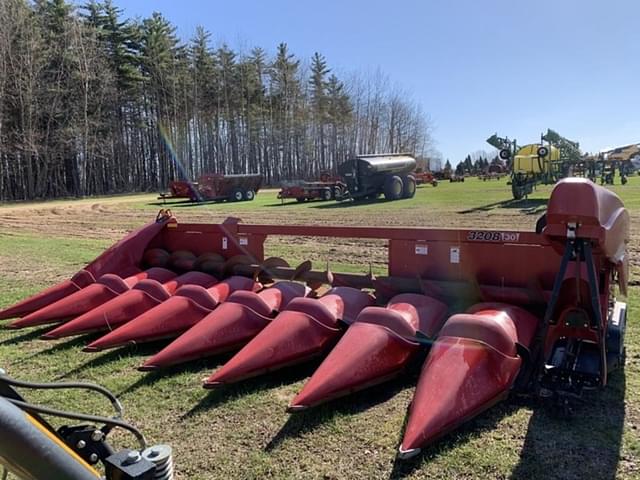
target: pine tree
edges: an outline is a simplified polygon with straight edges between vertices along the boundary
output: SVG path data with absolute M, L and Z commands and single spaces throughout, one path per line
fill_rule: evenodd
M 278 45 L 276 57 L 270 70 L 271 74 L 270 84 L 271 88 L 270 96 L 273 107 L 274 119 L 272 142 L 272 151 L 275 155 L 275 159 L 282 165 L 280 172 L 276 171 L 275 179 L 278 180 L 283 177 L 292 178 L 299 175 L 300 171 L 295 154 L 296 134 L 294 122 L 298 113 L 299 101 L 301 93 L 300 89 L 299 72 L 300 61 L 296 59 L 294 55 L 290 54 L 286 42 Z
M 334 169 L 347 155 L 402 150 L 422 156 L 430 144 L 429 123 L 422 111 L 403 91 L 390 88 L 390 80 L 381 73 L 344 80 L 331 72 L 325 58 L 318 53 L 312 57 L 309 72 L 300 69 L 300 62 L 283 42 L 272 57 L 258 46 L 244 57 L 225 44 L 213 51 L 210 34 L 200 27 L 186 46 L 176 35 L 174 26 L 158 12 L 139 20 L 127 20 L 111 0 L 90 0 L 80 8 L 64 0 L 3 0 L 0 5 L 3 26 L 0 30 L 0 200 L 22 199 L 159 189 L 176 178 L 193 178 L 205 172 L 261 172 L 269 184 L 304 176 L 315 176 L 322 170 Z
M 327 169 L 326 153 L 325 148 L 325 125 L 327 118 L 327 91 L 326 76 L 330 71 L 323 56 L 316 52 L 312 58 L 311 63 L 311 73 L 309 81 L 312 108 L 313 128 L 313 134 L 316 140 L 313 154 L 315 158 L 319 158 L 320 168 L 323 171 Z M 319 172 L 313 172 L 316 176 Z

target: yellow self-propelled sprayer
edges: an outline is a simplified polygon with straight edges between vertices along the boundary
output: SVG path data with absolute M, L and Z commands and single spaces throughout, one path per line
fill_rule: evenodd
M 546 134 L 541 135 L 540 143 L 519 146 L 515 139 L 511 140 L 507 137 L 499 137 L 496 133 L 486 140 L 489 144 L 499 149 L 499 156 L 503 161 L 512 162 L 511 186 L 514 199 L 520 199 L 531 193 L 536 184 L 552 184 L 562 178 L 569 176 L 585 176 L 594 179 L 596 175 L 595 165 L 588 156 L 581 154 L 578 143 L 564 138 L 556 132 L 549 129 Z
M 542 134 L 540 142 L 521 146 L 514 140 L 494 134 L 486 141 L 499 150 L 499 156 L 502 160 L 511 164 L 511 182 L 513 199 L 521 199 L 532 192 L 534 187 L 539 184 L 554 184 L 560 179 L 572 176 L 577 177 L 585 177 L 595 182 L 598 177 L 601 184 L 613 184 L 617 169 L 622 184 L 626 184 L 629 173 L 634 170 L 633 158 L 640 156 L 640 145 L 633 144 L 602 151 L 595 155 L 582 153 L 578 143 L 567 139 L 549 128 L 546 134 Z

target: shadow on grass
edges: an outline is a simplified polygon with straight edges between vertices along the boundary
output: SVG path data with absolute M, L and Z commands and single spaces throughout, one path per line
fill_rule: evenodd
M 282 369 L 242 381 L 213 389 L 197 404 L 190 410 L 181 417 L 183 420 L 202 412 L 211 409 L 228 402 L 250 394 L 270 389 L 279 387 L 283 385 L 293 383 L 309 376 L 316 370 L 322 359 L 316 359 L 316 360 L 293 367 Z
M 221 354 L 220 356 L 208 357 L 152 371 L 144 372 L 141 378 L 118 393 L 118 395 L 124 395 L 135 391 L 145 386 L 151 386 L 164 379 L 170 376 L 186 373 L 196 374 L 210 371 L 215 367 L 220 365 L 230 358 L 231 354 Z M 161 341 L 139 345 L 140 350 L 129 352 L 121 352 L 129 347 L 122 348 L 119 352 L 120 356 L 125 355 L 131 356 L 135 355 L 147 357 L 156 353 L 166 346 L 172 340 L 163 340 Z M 143 364 L 140 361 L 139 365 Z
M 225 202 L 222 200 L 206 200 L 193 202 L 189 200 L 182 201 L 176 201 L 164 203 L 161 201 L 150 202 L 145 205 L 152 206 L 156 207 L 174 209 L 172 208 L 185 208 L 196 207 L 206 205 L 218 204 L 227 203 L 233 203 L 231 202 Z
M 216 205 L 221 205 L 228 204 L 236 202 L 231 202 L 219 200 L 206 200 L 208 201 L 190 202 L 191 201 L 186 202 L 182 202 L 175 204 L 171 205 L 171 208 L 190 208 L 203 206 Z
M 404 389 L 409 388 L 411 384 L 409 377 L 402 376 L 393 380 L 329 402 L 307 410 L 291 414 L 286 422 L 263 449 L 268 452 L 276 449 L 286 440 L 290 438 L 297 438 L 340 415 L 353 415 L 368 409 L 376 405 L 387 401 Z
M 60 352 L 64 352 L 73 348 L 77 348 L 78 350 L 82 350 L 88 342 L 90 342 L 96 335 L 81 335 L 76 337 L 66 338 L 61 341 L 59 340 L 54 340 L 56 343 L 50 347 L 43 350 L 38 353 L 38 355 L 49 355 Z
M 130 358 L 137 357 L 149 357 L 160 351 L 170 343 L 172 339 L 166 339 L 147 343 L 127 345 L 114 350 L 112 359 L 125 357 Z M 125 388 L 116 394 L 120 396 L 131 393 L 142 387 L 153 385 L 163 378 L 178 373 L 185 371 L 192 367 L 191 363 L 144 373 L 140 379 Z M 143 363 L 143 359 L 141 358 L 138 364 L 129 366 L 128 368 L 136 368 Z
M 352 201 L 347 200 L 340 202 L 336 201 L 329 203 L 322 202 L 317 205 L 310 206 L 310 208 L 323 209 L 337 209 L 353 207 L 373 205 L 376 204 L 385 204 L 393 202 L 398 202 L 398 200 L 393 201 L 382 198 L 376 199 L 360 199 Z
M 23 332 L 19 335 L 13 336 L 4 340 L 0 342 L 0 345 L 12 345 L 37 339 L 44 333 L 52 328 L 50 325 L 42 327 L 36 327 L 35 329 L 31 329 L 26 332 Z M 2 328 L 6 332 L 19 332 L 19 330 L 8 328 L 6 326 Z
M 465 214 L 490 211 L 499 208 L 513 208 L 520 209 L 521 213 L 532 214 L 540 213 L 545 210 L 548 202 L 548 199 L 525 199 L 519 200 L 510 199 L 488 204 L 457 212 L 461 214 Z
M 61 379 L 76 375 L 90 369 L 100 367 L 112 363 L 125 357 L 127 358 L 136 356 L 136 352 L 126 347 L 125 348 L 115 349 L 94 353 L 86 353 L 86 357 L 91 358 L 86 362 L 59 376 L 59 379 Z M 89 343 L 89 338 L 86 343 Z
M 195 374 L 201 372 L 203 368 L 202 364 L 191 363 L 187 364 L 179 365 L 155 371 L 147 372 L 138 380 L 121 391 L 116 395 L 121 396 L 134 392 L 139 389 L 146 386 L 152 386 L 160 381 L 165 380 L 169 376 L 185 373 L 190 373 Z
M 164 202 L 162 200 L 158 200 L 152 201 L 146 204 L 148 206 L 162 207 L 167 208 L 171 208 L 185 204 L 195 204 L 188 199 L 182 199 L 180 200 L 172 200 Z
M 530 418 L 527 434 L 518 464 L 512 473 L 511 480 L 522 480 L 532 478 L 595 478 L 605 480 L 615 479 L 619 460 L 624 426 L 625 410 L 624 400 L 626 387 L 624 369 L 611 374 L 609 384 L 604 390 L 591 392 L 585 396 L 585 402 L 577 407 L 570 418 L 557 418 L 549 408 L 538 408 Z
M 244 201 L 237 202 L 227 199 L 215 199 L 211 200 L 204 200 L 193 202 L 189 200 L 180 201 L 163 203 L 160 201 L 147 203 L 147 206 L 153 206 L 163 208 L 188 208 L 211 205 L 236 205 L 234 206 L 250 204 L 252 202 Z M 277 204 L 265 205 L 268 206 L 275 206 Z M 280 206 L 279 202 L 277 206 Z
M 285 207 L 298 206 L 298 207 L 310 204 L 317 205 L 312 208 L 316 208 L 322 204 L 327 204 L 327 202 L 335 202 L 335 200 L 324 200 L 320 199 L 308 200 L 304 202 L 299 202 L 294 199 L 287 199 L 283 202 L 279 202 L 262 205 L 265 207 Z
M 33 358 L 37 356 L 54 354 L 66 351 L 72 349 L 82 349 L 86 344 L 94 336 L 90 335 L 85 335 L 65 339 L 62 341 L 56 340 L 51 342 L 57 342 L 50 347 L 49 347 L 25 357 L 25 359 Z

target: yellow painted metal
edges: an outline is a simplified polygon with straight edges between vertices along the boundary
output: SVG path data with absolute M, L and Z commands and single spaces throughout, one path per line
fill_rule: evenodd
M 513 168 L 514 173 L 532 174 L 549 173 L 550 171 L 550 162 L 559 160 L 560 156 L 560 150 L 553 146 L 548 146 L 549 154 L 544 157 L 539 157 L 537 151 L 540 146 L 539 144 L 531 144 L 523 146 L 519 149 L 514 157 Z
M 53 443 L 54 443 L 62 449 L 75 461 L 87 469 L 87 471 L 96 476 L 97 479 L 101 478 L 100 474 L 67 445 L 44 426 L 36 419 L 27 413 L 25 413 L 25 418 Z

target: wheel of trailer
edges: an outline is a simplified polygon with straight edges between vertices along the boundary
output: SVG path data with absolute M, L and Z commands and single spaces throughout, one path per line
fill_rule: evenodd
M 402 177 L 403 187 L 402 198 L 414 198 L 416 191 L 416 182 L 415 178 L 411 175 L 406 175 Z
M 543 230 L 546 226 L 547 224 L 547 220 L 546 213 L 539 217 L 536 223 L 535 229 L 535 233 L 537 234 L 541 234 Z
M 392 176 L 388 176 L 385 180 L 383 189 L 384 195 L 387 200 L 396 200 L 402 198 L 404 187 L 402 179 L 398 176 L 394 175 Z
M 255 192 L 253 190 L 249 189 L 245 191 L 244 198 L 244 199 L 248 201 L 250 201 L 254 200 L 255 196 Z
M 230 199 L 235 202 L 242 201 L 245 197 L 245 193 L 243 189 L 239 187 L 238 187 L 234 189 L 233 188 Z
M 435 181 L 431 181 L 433 182 L 431 183 L 433 187 L 437 187 L 438 185 L 438 184 L 437 180 L 433 180 Z
M 520 200 L 524 198 L 525 194 L 525 190 L 524 186 L 519 184 L 515 181 L 513 182 L 512 183 L 512 194 L 514 199 L 516 200 Z
M 323 200 L 328 201 L 332 199 L 332 194 L 331 189 L 327 188 L 325 189 L 323 189 L 321 193 L 321 196 Z
M 621 184 L 624 185 L 628 182 L 626 181 L 628 181 L 626 176 L 621 176 Z

